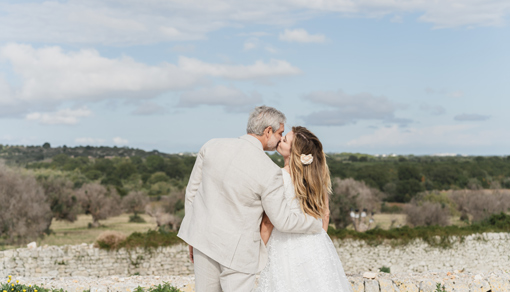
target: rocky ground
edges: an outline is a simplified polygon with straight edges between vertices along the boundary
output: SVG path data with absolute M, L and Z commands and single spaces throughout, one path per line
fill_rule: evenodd
M 481 274 L 477 274 L 458 271 L 446 272 L 442 271 L 422 273 L 403 273 L 397 274 L 375 273 L 366 273 L 362 275 L 348 275 L 355 292 L 394 292 L 398 291 L 421 292 L 436 292 L 437 282 L 444 286 L 445 291 L 486 292 L 510 291 L 510 273 L 503 271 L 497 271 Z M 116 291 L 129 292 L 139 286 L 146 288 L 153 287 L 167 282 L 185 292 L 194 292 L 194 277 L 190 276 L 139 276 L 123 277 L 112 276 L 103 278 L 85 277 L 69 277 L 59 278 L 43 277 L 35 278 L 15 277 L 25 284 L 36 284 L 48 288 L 62 288 L 70 292 L 81 292 L 87 289 L 91 292 L 102 291 Z

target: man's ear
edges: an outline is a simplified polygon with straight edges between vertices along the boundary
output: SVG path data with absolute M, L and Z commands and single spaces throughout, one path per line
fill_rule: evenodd
M 272 128 L 273 127 L 269 126 L 264 130 L 264 135 L 268 138 L 270 137 L 270 133 L 272 133 Z

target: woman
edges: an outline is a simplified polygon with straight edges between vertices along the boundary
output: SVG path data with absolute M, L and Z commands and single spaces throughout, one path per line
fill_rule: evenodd
M 283 233 L 276 230 L 265 214 L 261 226 L 261 236 L 268 249 L 268 263 L 260 275 L 257 292 L 295 292 L 299 291 L 342 292 L 352 291 L 351 285 L 346 277 L 334 245 L 326 232 L 329 221 L 329 194 L 331 190 L 331 185 L 329 171 L 321 143 L 316 136 L 304 127 L 293 127 L 291 131 L 281 140 L 276 150 L 284 157 L 285 165 L 282 170 L 284 181 L 285 195 L 294 212 L 302 212 L 322 221 L 324 231 L 317 235 Z

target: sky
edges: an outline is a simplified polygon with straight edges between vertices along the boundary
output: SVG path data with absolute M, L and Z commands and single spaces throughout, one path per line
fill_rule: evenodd
M 131 147 L 170 153 L 195 152 L 209 139 L 245 135 L 248 115 L 253 108 L 260 105 L 274 106 L 287 116 L 286 132 L 298 125 L 307 127 L 319 137 L 327 152 L 354 152 L 372 154 L 430 155 L 434 154 L 509 155 L 510 143 L 510 2 L 506 0 L 448 0 L 442 1 L 400 0 L 270 0 L 248 1 L 224 0 L 118 0 L 56 1 L 0 0 L 0 145 L 41 145 L 47 141 L 54 147 L 79 145 Z

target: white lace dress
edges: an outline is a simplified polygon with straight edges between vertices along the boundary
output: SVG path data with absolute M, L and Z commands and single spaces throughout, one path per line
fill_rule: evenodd
M 268 263 L 260 275 L 258 287 L 253 291 L 258 292 L 313 292 L 345 292 L 352 291 L 351 285 L 346 277 L 343 267 L 335 248 L 330 238 L 324 230 L 320 234 L 310 235 L 304 234 L 282 233 L 274 228 L 267 245 L 268 253 Z M 282 169 L 284 181 L 285 195 L 292 207 L 293 211 L 302 212 L 298 202 L 294 199 L 295 193 L 289 172 Z

